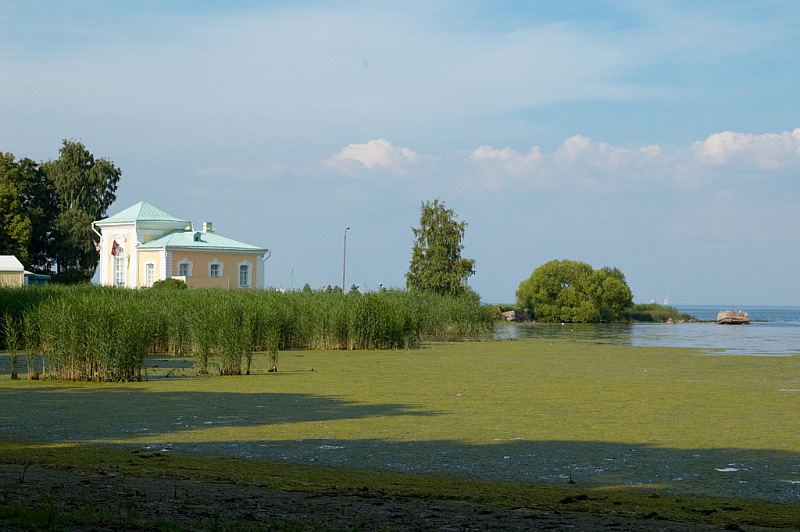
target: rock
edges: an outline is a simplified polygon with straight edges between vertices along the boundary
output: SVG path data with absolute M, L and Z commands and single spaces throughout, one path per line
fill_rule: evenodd
M 501 313 L 507 321 L 514 322 L 527 322 L 532 320 L 531 315 L 526 311 L 522 309 L 518 308 L 513 310 L 507 311 Z
M 723 311 L 718 313 L 716 322 L 719 324 L 749 324 L 750 322 L 748 313 L 740 310 L 736 311 L 729 311 Z

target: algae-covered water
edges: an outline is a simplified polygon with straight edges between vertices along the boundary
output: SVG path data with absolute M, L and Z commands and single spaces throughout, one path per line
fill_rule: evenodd
M 97 445 L 165 452 L 362 468 L 370 470 L 436 473 L 466 479 L 565 484 L 571 480 L 582 486 L 635 488 L 660 492 L 749 497 L 797 504 L 800 498 L 800 357 L 699 356 L 697 349 L 617 346 L 604 343 L 535 338 L 509 341 L 432 344 L 413 350 L 361 351 L 281 351 L 279 373 L 267 373 L 268 356 L 256 355 L 253 375 L 234 377 L 201 376 L 187 363 L 164 357 L 148 359 L 150 381 L 133 383 L 81 383 L 9 380 L 7 373 L 0 373 L 0 439 L 78 445 Z M 8 363 L 0 354 L 0 367 Z

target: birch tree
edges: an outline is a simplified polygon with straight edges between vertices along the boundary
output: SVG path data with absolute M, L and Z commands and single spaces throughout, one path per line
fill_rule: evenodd
M 420 226 L 412 229 L 415 239 L 410 266 L 406 278 L 408 289 L 447 295 L 459 296 L 468 292 L 467 279 L 474 274 L 475 260 L 461 257 L 463 239 L 467 223 L 457 221 L 458 216 L 452 209 L 448 209 L 438 198 L 431 202 L 423 202 L 421 207 Z

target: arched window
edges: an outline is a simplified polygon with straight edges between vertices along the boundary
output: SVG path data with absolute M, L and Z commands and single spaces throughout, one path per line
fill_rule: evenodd
M 126 286 L 126 268 L 127 258 L 125 250 L 122 246 L 116 246 L 114 253 L 114 259 L 113 263 L 114 271 L 114 286 Z

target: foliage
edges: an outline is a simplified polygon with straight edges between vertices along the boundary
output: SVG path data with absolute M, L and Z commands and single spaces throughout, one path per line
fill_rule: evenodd
M 607 322 L 625 319 L 627 310 L 632 306 L 632 294 L 621 271 L 615 268 L 606 267 L 595 271 L 588 263 L 566 260 L 554 260 L 536 268 L 529 279 L 521 282 L 516 293 L 518 307 L 529 309 L 537 320 L 545 322 L 573 322 L 577 323 L 600 322 Z
M 273 366 L 277 371 L 277 351 L 290 348 L 333 349 L 394 349 L 415 346 L 424 338 L 464 339 L 486 334 L 492 330 L 494 317 L 489 307 L 482 307 L 474 296 L 449 297 L 417 292 L 389 291 L 344 294 L 340 291 L 283 293 L 262 291 L 196 290 L 147 290 L 135 291 L 93 286 L 62 287 L 50 286 L 0 290 L 0 313 L 7 312 L 20 322 L 25 316 L 26 347 L 30 353 L 42 354 L 36 370 L 42 377 L 75 380 L 139 380 L 143 361 L 148 352 L 195 356 L 199 372 L 206 373 L 216 369 L 225 376 L 248 373 L 253 351 L 267 351 L 273 354 Z M 0 334 L 0 345 L 8 338 Z
M 152 286 L 152 288 L 157 289 L 172 289 L 185 290 L 187 286 L 184 280 L 170 277 L 166 279 L 155 281 Z
M 474 274 L 474 260 L 460 257 L 463 247 L 461 243 L 467 226 L 467 222 L 457 222 L 457 214 L 451 209 L 447 209 L 443 203 L 436 199 L 432 202 L 423 202 L 421 207 L 420 226 L 412 229 L 415 239 L 410 266 L 406 276 L 408 290 L 433 293 L 443 295 L 460 296 L 467 292 L 466 280 Z
M 19 322 L 10 313 L 6 312 L 2 317 L 2 321 L 0 325 L 5 338 L 5 342 L 9 353 L 11 364 L 11 379 L 14 380 L 18 379 L 17 355 L 22 338 L 22 334 Z
M 93 275 L 91 271 L 86 269 L 68 269 L 51 275 L 50 283 L 61 285 L 89 284 Z
M 122 172 L 111 162 L 103 158 L 96 160 L 83 144 L 76 141 L 64 140 L 58 159 L 42 164 L 55 188 L 59 213 L 54 224 L 57 232 L 56 263 L 58 272 L 76 269 L 83 270 L 93 274 L 99 261 L 95 245 L 91 222 L 105 217 L 107 210 L 116 198 L 116 192 Z
M 58 160 L 38 164 L 28 159 L 16 160 L 12 154 L 0 154 L 0 254 L 14 254 L 29 271 L 50 274 L 54 265 L 57 272 L 53 281 L 68 284 L 90 280 L 94 273 L 98 260 L 91 223 L 102 218 L 115 199 L 115 194 L 122 172 L 106 159 L 95 160 L 94 156 L 79 142 L 64 140 Z
M 662 323 L 669 320 L 680 321 L 690 321 L 695 319 L 690 315 L 680 313 L 677 308 L 671 306 L 661 305 L 655 303 L 637 304 L 627 313 L 631 320 L 645 322 L 658 322 Z
M 56 217 L 56 207 L 55 192 L 45 173 L 38 164 L 29 159 L 15 160 L 13 154 L 0 154 L 0 253 L 14 255 L 20 260 L 27 269 L 37 272 L 48 272 L 53 262 L 52 257 L 53 234 L 52 222 Z

